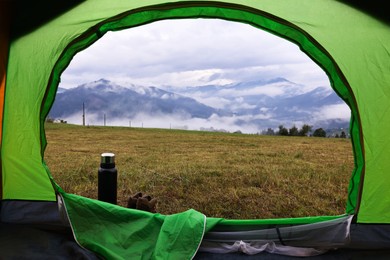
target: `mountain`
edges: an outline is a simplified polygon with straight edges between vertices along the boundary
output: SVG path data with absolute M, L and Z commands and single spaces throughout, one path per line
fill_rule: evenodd
M 283 78 L 277 78 L 267 81 L 261 80 L 231 84 L 220 86 L 212 85 L 177 88 L 166 86 L 162 89 L 152 86 L 148 87 L 131 84 L 120 85 L 105 79 L 83 84 L 71 89 L 58 89 L 56 98 L 49 115 L 52 118 L 81 122 L 83 104 L 90 124 L 102 124 L 103 118 L 108 118 L 117 125 L 124 125 L 131 120 L 136 121 L 158 121 L 162 127 L 167 127 L 167 121 L 175 127 L 197 129 L 218 129 L 232 131 L 239 130 L 243 132 L 259 132 L 263 129 L 276 128 L 281 124 L 285 126 L 308 124 L 325 128 L 348 127 L 349 117 L 336 112 L 335 109 L 345 109 L 346 105 L 330 88 L 320 87 L 308 90 L 303 86 L 289 81 Z
M 140 113 L 155 115 L 173 114 L 182 116 L 184 118 L 207 118 L 218 111 L 212 107 L 199 103 L 194 99 L 166 91 L 153 87 L 145 87 L 133 85 L 124 87 L 104 79 L 101 79 L 94 82 L 83 84 L 75 88 L 69 89 L 65 91 L 63 89 L 57 93 L 55 101 L 49 115 L 52 118 L 67 118 L 77 114 L 81 114 L 83 102 L 88 114 L 98 115 L 96 116 L 101 119 L 104 114 L 107 118 L 124 119 L 131 119 Z
M 347 129 L 349 122 L 349 109 L 331 88 L 319 87 L 309 90 L 304 86 L 297 84 L 283 78 L 276 78 L 268 81 L 258 80 L 259 81 L 242 82 L 221 86 L 210 85 L 202 86 L 190 87 L 179 89 L 169 88 L 168 91 L 175 91 L 183 95 L 189 95 L 200 102 L 213 106 L 225 111 L 226 114 L 232 114 L 237 118 L 236 125 L 247 125 L 246 116 L 251 116 L 250 123 L 259 126 L 259 128 L 276 128 L 281 124 L 290 127 L 294 124 L 300 125 L 304 123 L 326 128 L 336 128 L 341 126 Z M 339 114 L 335 110 L 341 108 L 343 113 Z

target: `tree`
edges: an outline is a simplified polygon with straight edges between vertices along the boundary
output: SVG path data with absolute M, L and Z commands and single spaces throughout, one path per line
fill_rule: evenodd
M 54 119 L 48 116 L 45 121 L 48 123 L 54 123 Z
M 278 134 L 283 136 L 287 136 L 289 134 L 288 129 L 283 126 L 284 125 L 279 125 L 279 129 Z
M 326 137 L 326 131 L 324 129 L 320 128 L 319 128 L 315 130 L 313 134 L 314 137 Z
M 346 138 L 346 133 L 343 131 L 342 130 L 340 137 L 341 138 Z
M 289 135 L 292 136 L 298 136 L 299 130 L 298 132 L 298 128 L 294 125 L 293 127 L 289 129 Z
M 312 130 L 312 126 L 305 124 L 304 124 L 300 130 L 299 133 L 300 136 L 307 136 L 310 131 Z
M 266 132 L 266 135 L 275 135 L 275 133 L 273 129 L 272 128 L 268 128 Z

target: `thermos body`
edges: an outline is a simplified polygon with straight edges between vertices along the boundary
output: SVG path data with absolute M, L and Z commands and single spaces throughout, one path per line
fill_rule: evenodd
M 102 153 L 101 156 L 101 161 L 100 166 L 98 170 L 98 200 L 114 204 L 117 204 L 117 170 L 115 166 L 115 155 L 112 153 Z

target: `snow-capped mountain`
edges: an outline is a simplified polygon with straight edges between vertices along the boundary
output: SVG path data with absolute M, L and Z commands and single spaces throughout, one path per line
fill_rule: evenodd
M 124 125 L 131 120 L 140 120 L 144 121 L 159 120 L 166 127 L 167 121 L 193 129 L 207 128 L 224 129 L 228 131 L 257 132 L 269 128 L 276 128 L 282 124 L 288 127 L 305 124 L 327 128 L 334 126 L 340 126 L 348 127 L 349 117 L 349 109 L 337 95 L 330 88 L 318 87 L 311 90 L 282 78 L 277 78 L 270 81 L 263 81 L 243 82 L 219 86 L 213 85 L 182 88 L 167 87 L 163 89 L 152 86 L 148 87 L 131 84 L 120 85 L 105 79 L 83 84 L 71 89 L 59 90 L 49 116 L 70 121 L 77 119 L 80 123 L 83 103 L 91 124 L 101 124 L 104 115 L 118 125 Z M 125 123 L 117 124 L 121 121 Z
M 131 85 L 125 87 L 101 78 L 100 80 L 80 85 L 81 86 L 64 91 L 58 92 L 54 103 L 49 115 L 53 118 L 67 119 L 75 114 L 80 114 L 83 103 L 88 114 L 92 114 L 101 119 L 105 114 L 107 118 L 123 119 L 127 120 L 131 119 L 142 113 L 156 116 L 166 114 L 172 114 L 179 115 L 184 118 L 209 118 L 213 113 L 217 113 L 217 110 L 198 102 L 194 99 L 166 91 L 153 87 L 147 87 Z

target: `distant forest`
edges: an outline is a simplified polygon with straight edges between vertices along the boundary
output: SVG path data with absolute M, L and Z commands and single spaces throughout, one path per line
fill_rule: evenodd
M 282 125 L 280 125 L 278 131 L 275 132 L 273 128 L 267 128 L 269 129 L 263 131 L 262 134 L 267 135 L 271 135 L 292 136 L 304 136 L 323 137 L 327 137 L 343 138 L 347 138 L 347 135 L 345 131 L 341 130 L 341 133 L 336 133 L 335 134 L 333 130 L 331 134 L 327 134 L 326 130 L 322 128 L 318 128 L 313 131 L 312 130 L 312 126 L 308 125 L 309 124 L 304 124 L 299 130 L 295 125 L 288 129 Z

